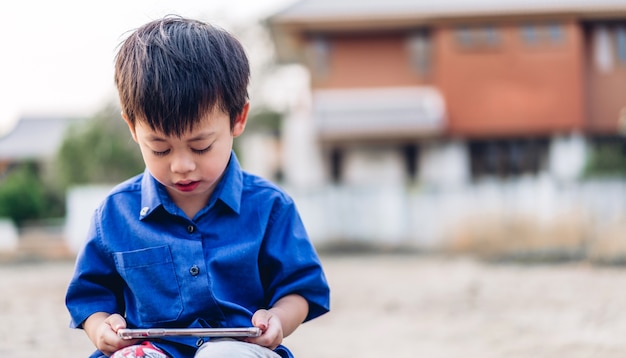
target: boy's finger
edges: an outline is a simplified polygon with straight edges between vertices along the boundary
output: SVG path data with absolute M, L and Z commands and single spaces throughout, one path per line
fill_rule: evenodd
M 252 321 L 253 325 L 259 328 L 263 331 L 267 329 L 270 316 L 270 313 L 266 310 L 258 310 L 253 316 Z
M 111 326 L 113 330 L 117 332 L 117 330 L 124 328 L 126 328 L 126 322 L 124 318 L 120 315 L 118 314 L 114 314 L 110 316 L 104 321 L 106 322 Z

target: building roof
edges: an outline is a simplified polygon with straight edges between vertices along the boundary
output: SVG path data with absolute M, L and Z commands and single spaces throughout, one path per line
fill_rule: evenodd
M 323 22 L 338 20 L 344 21 L 370 19 L 401 19 L 405 18 L 420 19 L 455 18 L 478 16 L 488 16 L 550 14 L 569 14 L 582 17 L 602 15 L 609 16 L 617 11 L 626 13 L 626 0 L 474 0 L 440 0 L 434 1 L 418 0 L 301 0 L 295 2 L 290 6 L 272 16 L 269 22 L 293 22 L 310 23 L 318 21 Z
M 20 119 L 13 129 L 3 137 L 0 137 L 0 160 L 8 160 L 45 159 L 55 156 L 62 143 L 65 133 L 69 125 L 77 121 L 75 119 L 60 117 L 26 117 Z

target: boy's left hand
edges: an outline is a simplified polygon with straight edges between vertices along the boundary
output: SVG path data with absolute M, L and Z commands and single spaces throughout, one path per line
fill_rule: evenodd
M 252 325 L 261 329 L 262 333 L 259 337 L 255 337 L 247 338 L 246 341 L 250 343 L 254 343 L 268 348 L 272 350 L 276 349 L 282 342 L 283 338 L 283 330 L 281 321 L 272 311 L 261 309 L 256 311 L 252 318 Z

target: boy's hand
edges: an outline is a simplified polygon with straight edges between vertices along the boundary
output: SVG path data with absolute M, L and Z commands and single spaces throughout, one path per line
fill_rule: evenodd
M 121 315 L 117 314 L 110 315 L 106 313 L 100 312 L 92 315 L 84 322 L 83 326 L 88 336 L 96 347 L 99 350 L 107 356 L 111 355 L 122 348 L 131 345 L 136 344 L 139 340 L 129 340 L 120 338 L 117 334 L 118 329 L 126 328 L 126 321 Z
M 281 344 L 283 339 L 283 331 L 282 324 L 279 318 L 270 311 L 268 310 L 263 309 L 256 311 L 252 318 L 252 325 L 261 329 L 262 333 L 259 337 L 255 337 L 246 339 L 247 342 L 254 343 L 268 348 L 273 350 Z
M 253 338 L 246 339 L 247 342 L 254 343 L 269 348 L 273 350 L 281 344 L 284 337 L 289 336 L 304 320 L 308 312 L 308 303 L 303 297 L 296 294 L 291 294 L 278 300 L 271 309 L 267 310 L 263 309 L 256 311 L 252 318 L 252 324 L 262 330 L 261 336 Z

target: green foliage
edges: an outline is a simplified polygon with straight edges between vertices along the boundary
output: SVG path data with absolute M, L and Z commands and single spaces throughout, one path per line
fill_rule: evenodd
M 133 140 L 124 121 L 119 117 L 120 110 L 114 106 L 108 106 L 90 118 L 70 128 L 52 166 L 47 163 L 28 162 L 15 165 L 0 178 L 0 217 L 10 217 L 19 227 L 26 221 L 62 217 L 65 213 L 65 189 L 72 185 L 94 183 L 117 183 L 143 171 L 144 165 L 139 149 Z
M 246 133 L 261 132 L 270 133 L 276 137 L 280 137 L 281 126 L 283 118 L 283 114 L 274 110 L 265 107 L 261 107 L 258 109 L 251 111 L 246 126 Z M 239 142 L 237 139 L 234 143 L 233 149 L 237 155 L 240 161 L 244 161 Z
M 250 131 L 254 132 L 263 131 L 271 133 L 277 136 L 280 136 L 281 125 L 283 117 L 283 114 L 274 110 L 263 107 L 259 109 L 252 112 L 249 116 L 246 131 Z
M 133 140 L 125 123 L 120 116 L 120 110 L 114 106 L 108 106 L 85 122 L 71 128 L 62 145 L 57 157 L 57 171 L 62 187 L 78 184 L 95 183 L 116 183 L 139 173 L 145 168 L 139 149 Z
M 626 177 L 626 154 L 624 146 L 620 143 L 616 143 L 607 143 L 599 144 L 592 149 L 588 158 L 586 167 L 584 173 L 584 177 Z
M 19 227 L 24 221 L 41 218 L 46 211 L 47 206 L 46 199 L 46 192 L 39 176 L 39 172 L 37 167 L 34 163 L 30 162 L 19 165 L 11 169 L 5 177 L 1 180 L 0 191 L 0 217 L 6 217 L 11 218 Z

